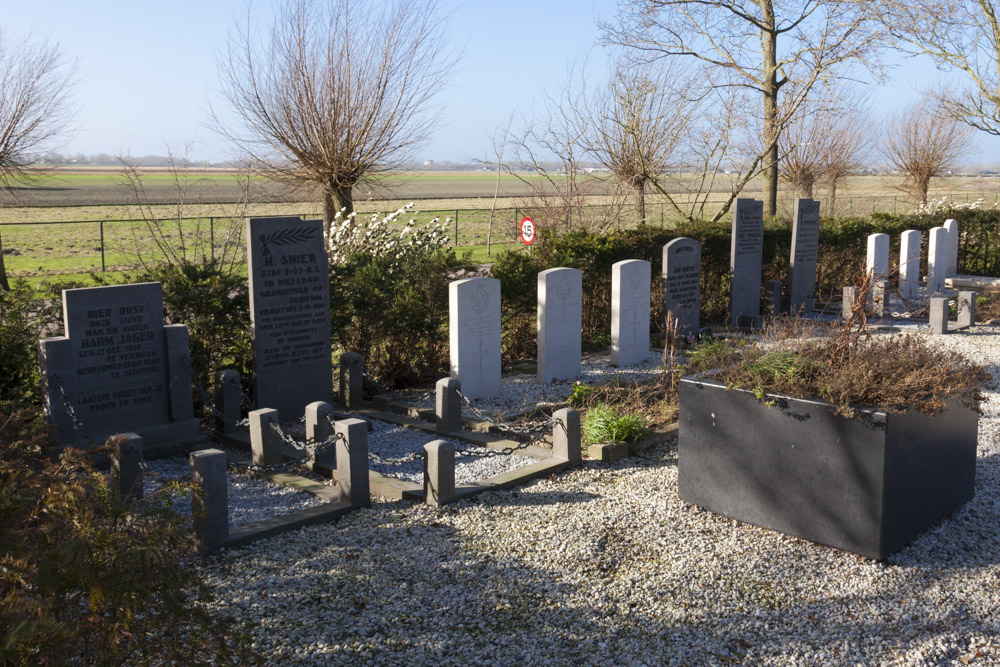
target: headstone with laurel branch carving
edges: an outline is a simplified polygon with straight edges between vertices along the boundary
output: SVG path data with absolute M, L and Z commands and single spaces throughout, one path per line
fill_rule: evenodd
M 650 312 L 650 294 L 651 266 L 649 262 L 642 260 L 624 260 L 614 264 L 612 268 L 611 358 L 612 365 L 621 367 L 637 364 L 646 360 L 650 354 L 649 328 Z
M 741 198 L 736 200 L 733 210 L 733 217 L 731 241 L 731 264 L 730 321 L 732 325 L 743 327 L 760 326 L 763 322 L 760 312 L 763 240 L 763 201 Z
M 257 408 L 274 408 L 285 418 L 296 418 L 303 414 L 307 405 L 316 401 L 333 402 L 329 268 L 323 240 L 323 224 L 321 220 L 302 220 L 297 217 L 275 217 L 271 218 L 251 218 L 247 224 L 249 290 L 254 357 L 254 379 Z
M 679 237 L 666 244 L 662 251 L 662 283 L 664 316 L 668 321 L 667 325 L 681 335 L 697 332 L 700 326 L 701 256 L 701 245 L 697 240 L 685 237 Z
M 450 282 L 449 288 L 449 316 L 450 376 L 459 380 L 462 394 L 471 399 L 495 396 L 500 390 L 501 364 L 501 338 L 500 281 L 493 278 L 477 277 Z
M 53 434 L 60 445 L 84 446 L 102 444 L 108 436 L 120 433 L 134 433 L 140 436 L 149 450 L 197 437 L 199 423 L 194 414 L 187 327 L 179 324 L 163 326 L 162 288 L 160 282 L 63 290 L 65 336 L 39 340 L 42 388 L 45 410 L 55 429 Z
M 537 355 L 537 382 L 548 383 L 554 380 L 567 380 L 579 376 L 581 372 L 582 342 L 582 270 L 560 267 L 539 272 L 537 278 Z

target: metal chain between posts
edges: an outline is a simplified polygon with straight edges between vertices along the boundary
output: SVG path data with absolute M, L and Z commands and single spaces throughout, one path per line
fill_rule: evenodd
M 226 418 L 225 414 L 216 408 L 203 385 L 198 381 L 188 355 L 184 354 L 183 358 L 193 386 L 201 398 L 205 407 L 209 409 L 214 417 L 220 419 L 224 422 Z
M 473 405 L 470 399 L 459 391 L 455 390 L 463 402 L 476 418 L 488 424 L 502 435 L 516 436 L 514 439 L 528 438 L 517 445 L 498 450 L 488 450 L 484 452 L 473 451 L 467 446 L 456 450 L 456 452 L 472 457 L 485 458 L 508 455 L 545 441 L 546 434 L 554 427 L 558 425 L 565 430 L 566 426 L 562 420 L 555 417 L 551 417 L 543 422 L 530 426 L 517 427 L 497 422 Z

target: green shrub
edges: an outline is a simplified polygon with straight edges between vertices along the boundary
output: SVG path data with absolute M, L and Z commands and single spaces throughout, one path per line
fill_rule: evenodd
M 620 415 L 607 404 L 597 404 L 587 409 L 585 424 L 585 441 L 589 444 L 603 442 L 636 442 L 647 434 L 642 418 L 634 415 Z
M 129 505 L 124 503 L 102 473 L 90 466 L 82 453 L 69 449 L 57 463 L 40 454 L 50 443 L 37 409 L 0 405 L 0 542 L 0 663 L 7 665 L 79 664 L 241 664 L 255 660 L 233 619 L 205 610 L 208 592 L 192 564 L 189 522 L 151 500 Z

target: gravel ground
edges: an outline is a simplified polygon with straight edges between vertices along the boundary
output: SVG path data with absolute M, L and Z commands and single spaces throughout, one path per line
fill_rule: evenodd
M 261 480 L 249 474 L 230 469 L 227 476 L 228 485 L 229 517 L 230 528 L 253 523 L 323 504 L 327 502 L 309 494 Z M 149 496 L 162 487 L 165 481 L 186 477 L 190 471 L 187 457 L 174 457 L 165 459 L 153 460 L 146 463 L 149 472 L 144 479 L 144 495 Z M 173 508 L 182 515 L 191 515 L 190 494 L 175 494 Z
M 256 646 L 271 664 L 401 665 L 406 664 L 695 665 L 1000 664 L 1000 395 L 994 382 L 983 406 L 975 499 L 948 520 L 882 564 L 724 518 L 679 501 L 676 491 L 676 447 L 667 444 L 642 459 L 628 458 L 610 466 L 594 463 L 513 491 L 491 492 L 437 511 L 419 504 L 380 501 L 335 523 L 311 527 L 212 557 L 202 567 L 218 597 L 217 607 L 252 623 Z M 1000 379 L 1000 329 L 982 327 L 936 340 L 988 363 Z

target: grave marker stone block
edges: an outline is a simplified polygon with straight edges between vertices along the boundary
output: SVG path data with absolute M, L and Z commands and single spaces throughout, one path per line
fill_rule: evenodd
M 581 372 L 582 340 L 582 272 L 577 269 L 560 267 L 539 272 L 537 279 L 537 339 L 538 343 L 537 380 L 542 383 L 548 383 L 555 379 L 565 380 L 579 376 Z
M 197 551 L 202 554 L 210 553 L 223 545 L 229 537 L 228 507 L 227 454 L 220 449 L 207 449 L 193 452 L 189 456 L 189 463 L 191 474 L 191 483 L 201 488 L 202 493 L 192 493 L 191 500 L 194 534 Z
M 287 418 L 301 417 L 307 404 L 318 400 L 333 402 L 329 276 L 328 258 L 323 246 L 323 224 L 321 220 L 302 220 L 296 217 L 252 218 L 247 222 L 248 268 L 252 335 L 253 339 L 256 400 L 258 407 L 276 409 Z
M 370 502 L 370 492 L 367 437 L 368 423 L 363 419 L 350 418 L 335 422 L 335 433 L 340 436 L 336 444 L 337 482 L 340 492 L 340 501 L 349 503 L 354 507 L 368 506 Z
M 790 262 L 789 313 L 812 312 L 815 300 L 815 277 L 818 251 L 820 216 L 820 202 L 815 200 L 800 198 L 796 200 L 794 213 Z
M 663 249 L 663 263 L 662 276 L 664 313 L 670 317 L 679 335 L 697 332 L 700 327 L 701 244 L 696 240 L 684 236 L 668 242 Z
M 424 445 L 424 488 L 426 504 L 434 507 L 438 507 L 453 500 L 455 495 L 455 458 L 456 454 L 454 445 L 444 440 L 434 440 Z
M 573 464 L 579 464 L 582 460 L 582 444 L 581 417 L 579 412 L 571 408 L 563 408 L 553 413 L 553 417 L 556 422 L 553 427 L 553 457 L 560 460 L 566 460 Z
M 947 297 L 939 296 L 934 296 L 930 298 L 929 320 L 929 326 L 932 334 L 943 335 L 949 333 L 948 321 L 949 309 Z
M 957 310 L 957 322 L 958 326 L 964 328 L 974 326 L 976 321 L 976 303 L 977 293 L 974 291 L 963 291 L 958 291 Z
M 735 326 L 750 326 L 759 327 L 762 323 L 760 311 L 763 235 L 763 201 L 741 198 L 736 200 L 734 208 L 731 241 L 731 266 L 730 323 Z
M 611 363 L 615 366 L 628 366 L 640 363 L 648 358 L 650 353 L 649 338 L 651 264 L 642 260 L 626 260 L 613 264 L 612 271 Z
M 449 315 L 450 375 L 460 381 L 463 394 L 470 399 L 495 396 L 500 391 L 501 361 L 501 303 L 500 280 L 481 277 L 454 281 L 449 284 Z
M 144 493 L 143 441 L 141 437 L 133 433 L 119 434 L 113 441 L 115 450 L 112 456 L 112 469 L 117 477 L 119 496 L 129 501 L 142 500 Z
M 917 230 L 908 230 L 901 233 L 900 254 L 899 287 L 902 298 L 908 300 L 918 297 L 918 285 L 920 273 L 921 232 Z
M 944 227 L 948 233 L 948 242 L 946 258 L 946 279 L 957 275 L 958 248 L 959 244 L 959 230 L 957 221 L 953 219 L 949 219 L 944 222 Z
M 888 234 L 880 233 L 876 233 L 868 236 L 866 267 L 866 273 L 872 274 L 874 282 L 888 277 L 889 265 L 889 258 L 890 238 Z
M 930 230 L 928 256 L 927 291 L 929 295 L 940 294 L 944 288 L 947 261 L 948 245 L 948 231 L 942 227 L 935 227 Z
M 138 284 L 63 290 L 64 336 L 41 339 L 39 345 L 43 398 L 47 415 L 55 427 L 55 441 L 64 446 L 88 441 L 100 445 L 111 435 L 128 432 L 140 435 L 147 446 L 195 438 L 198 433 L 198 420 L 194 418 L 187 331 L 183 325 L 164 326 L 161 283 Z
M 312 466 L 318 466 L 332 470 L 336 468 L 336 443 L 328 441 L 334 433 L 334 425 L 332 420 L 334 416 L 333 407 L 328 403 L 317 401 L 305 406 L 305 418 L 306 438 L 316 443 L 327 443 L 316 447 L 312 459 Z

